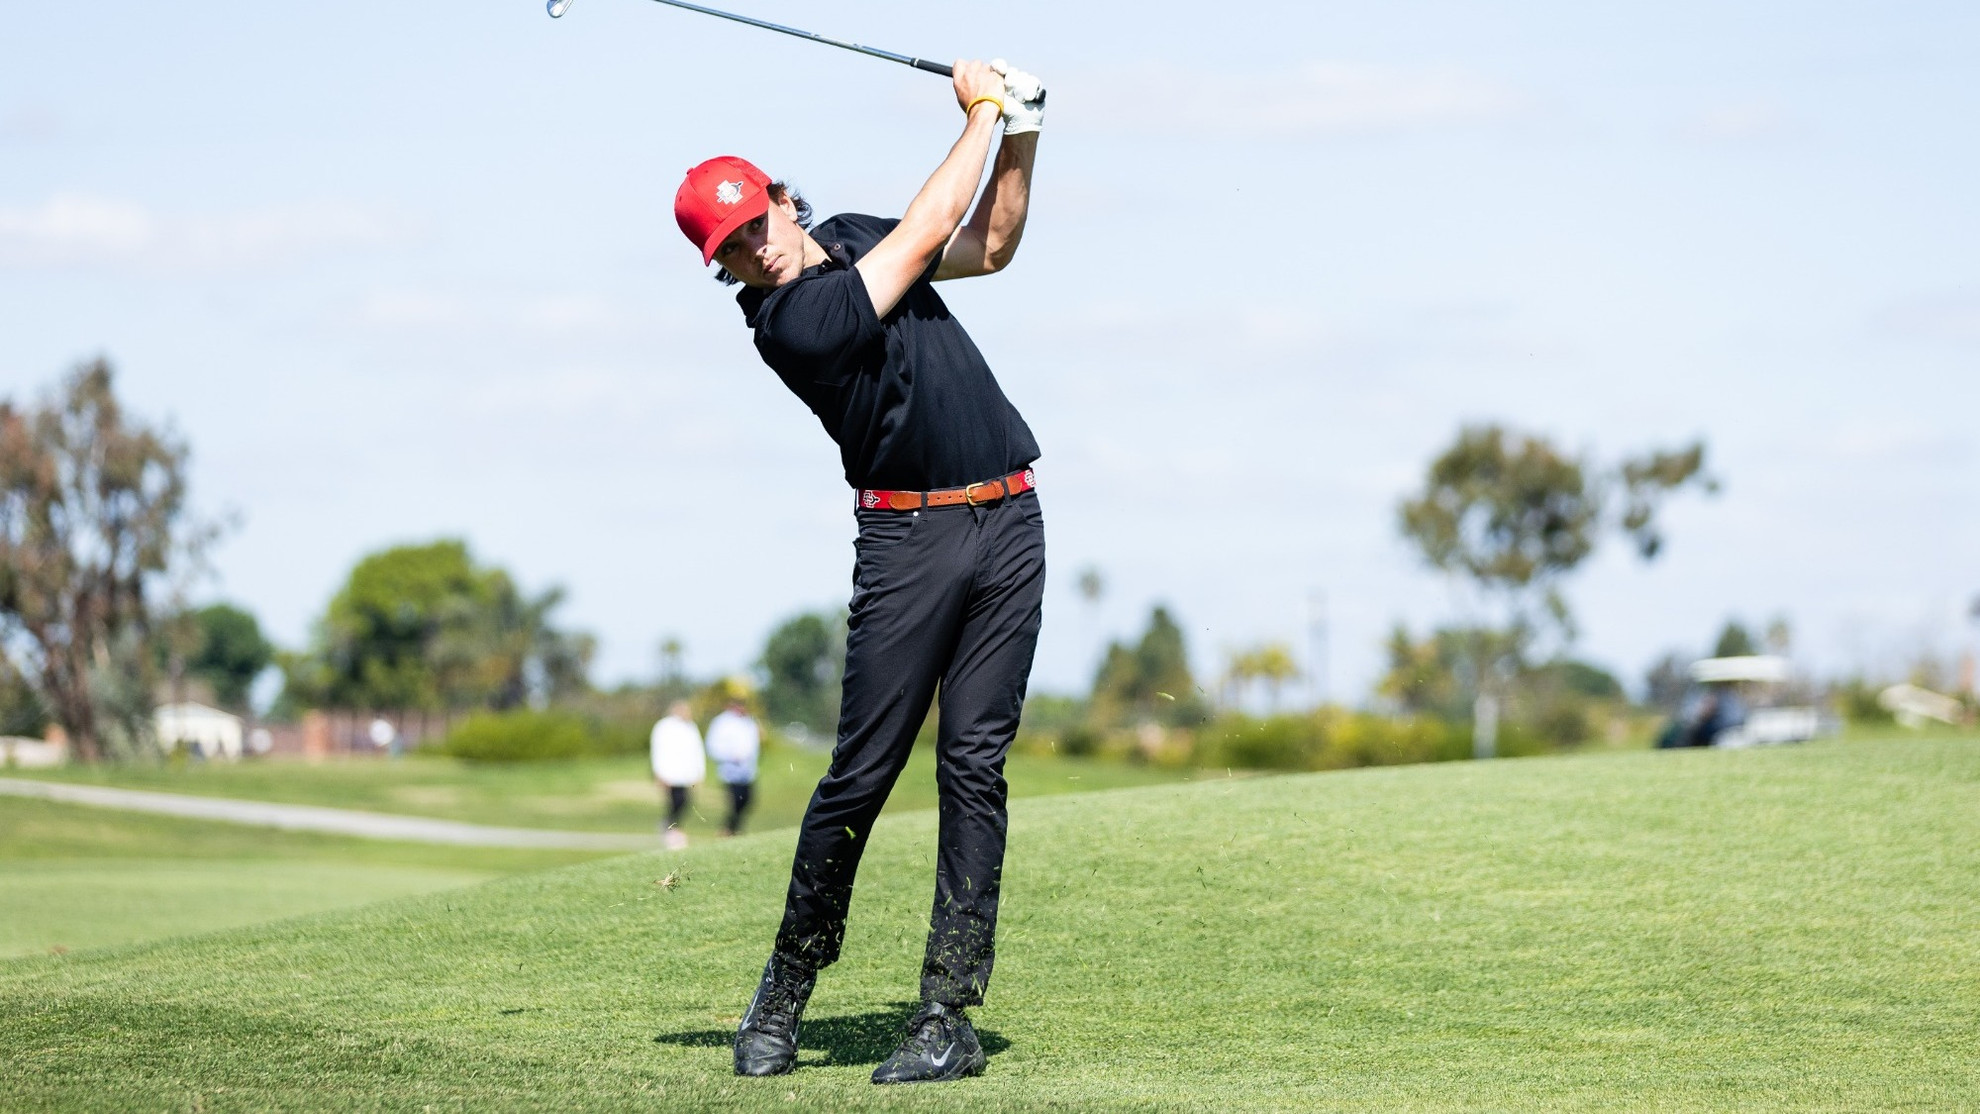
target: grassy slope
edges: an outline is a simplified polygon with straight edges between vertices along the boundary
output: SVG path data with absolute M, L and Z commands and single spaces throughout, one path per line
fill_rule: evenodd
M 609 831 L 653 831 L 660 813 L 658 797 L 643 756 L 573 762 L 479 766 L 441 758 L 410 758 L 402 761 L 352 760 L 313 765 L 295 762 L 211 763 L 8 772 L 10 776 L 33 776 L 76 783 L 398 813 L 497 825 Z M 1014 797 L 1163 783 L 1183 779 L 1191 774 L 1121 764 L 1013 754 L 1006 769 Z M 750 825 L 764 830 L 795 825 L 828 759 L 823 752 L 781 746 L 765 756 Z M 917 749 L 889 804 L 896 812 L 935 807 L 933 751 Z M 723 787 L 712 782 L 699 788 L 689 832 L 717 830 L 727 811 Z
M 60 948 L 74 949 L 215 930 L 472 883 L 597 857 L 582 853 L 423 846 L 274 831 L 14 798 L 0 798 L 0 956 Z
M 880 1092 L 865 1082 L 911 994 L 927 900 L 933 816 L 901 815 L 875 832 L 844 961 L 825 976 L 806 1022 L 806 1070 L 781 1081 L 729 1077 L 726 1042 L 774 927 L 790 843 L 786 833 L 697 847 L 680 860 L 641 855 L 200 939 L 0 967 L 0 1108 L 266 1109 L 885 1107 L 1114 1107 L 1362 1109 L 1972 1108 L 1980 1104 L 1980 743 L 1964 740 L 1816 745 L 1756 752 L 1660 753 L 1390 769 L 1194 785 L 1016 803 L 998 980 L 977 1021 L 995 1055 L 986 1078 L 948 1087 Z M 663 891 L 652 880 L 684 863 L 689 881 Z

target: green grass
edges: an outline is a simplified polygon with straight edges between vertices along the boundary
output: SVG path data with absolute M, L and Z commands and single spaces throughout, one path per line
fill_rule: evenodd
M 0 956 L 121 944 L 234 927 L 476 883 L 504 875 L 597 858 L 596 854 L 431 847 L 259 829 L 0 797 Z M 67 782 L 416 814 L 496 824 L 653 832 L 658 812 L 643 759 L 477 766 L 436 757 L 395 762 L 262 763 L 86 768 L 52 772 Z M 1123 765 L 1015 755 L 1008 766 L 1013 795 L 1041 795 L 1182 777 Z M 810 752 L 780 749 L 765 763 L 761 806 L 751 816 L 757 829 L 795 825 L 826 758 Z M 890 813 L 934 806 L 932 755 L 917 752 L 888 806 Z M 724 814 L 719 787 L 704 787 L 689 831 L 712 835 Z
M 594 854 L 415 845 L 276 831 L 7 797 L 0 799 L 0 956 L 103 946 L 248 925 L 280 917 L 322 911 L 442 889 L 594 858 Z
M 1980 1108 L 1980 740 L 1833 743 L 1742 752 L 1645 753 L 1426 766 L 1208 783 L 1015 802 L 997 977 L 977 1022 L 993 1055 L 985 1078 L 942 1087 L 878 1091 L 864 1080 L 891 1042 L 915 982 L 929 897 L 933 815 L 896 815 L 874 832 L 843 962 L 824 974 L 806 1021 L 801 1072 L 778 1080 L 733 1079 L 726 1044 L 776 925 L 791 843 L 787 832 L 698 844 L 683 856 L 635 855 L 207 937 L 0 964 L 0 1109 L 939 1109 L 1872 1110 Z
M 662 809 L 645 757 L 496 765 L 420 756 L 395 762 L 375 759 L 308 764 L 294 761 L 75 767 L 44 771 L 7 771 L 8 776 L 30 776 L 73 783 L 366 810 L 495 825 L 595 831 L 652 832 Z M 1013 796 L 1034 796 L 1173 782 L 1202 774 L 1099 761 L 1020 754 L 1011 755 L 1006 769 Z M 795 826 L 828 760 L 827 753 L 785 746 L 765 754 L 749 826 L 758 830 Z M 929 809 L 936 805 L 933 751 L 918 747 L 888 804 L 893 811 Z M 695 814 L 687 826 L 690 834 L 717 832 L 727 812 L 726 790 L 712 779 L 696 789 Z

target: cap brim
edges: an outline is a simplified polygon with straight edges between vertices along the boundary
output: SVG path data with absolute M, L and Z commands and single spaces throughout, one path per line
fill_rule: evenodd
M 728 215 L 713 231 L 703 245 L 704 265 L 708 264 L 725 239 L 740 226 L 766 213 L 769 205 L 768 189 L 759 188 L 755 195 L 738 203 L 736 210 Z

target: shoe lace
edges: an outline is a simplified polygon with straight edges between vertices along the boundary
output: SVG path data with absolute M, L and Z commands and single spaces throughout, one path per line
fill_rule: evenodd
M 765 1034 L 786 1039 L 792 1035 L 796 1022 L 796 1014 L 789 999 L 766 995 L 754 1021 L 754 1027 Z
M 921 1051 L 931 1053 L 939 1047 L 954 1043 L 956 1030 L 955 1018 L 943 1013 L 926 1012 L 916 1017 L 910 1024 L 910 1038 Z
M 798 1013 L 809 989 L 797 982 L 774 976 L 767 980 L 756 1007 L 756 1015 L 752 1020 L 754 1027 L 768 1034 L 788 1038 L 795 1030 Z

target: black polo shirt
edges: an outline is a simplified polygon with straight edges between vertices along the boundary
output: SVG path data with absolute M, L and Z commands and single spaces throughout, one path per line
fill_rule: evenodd
M 898 220 L 845 213 L 822 222 L 811 232 L 829 258 L 773 292 L 746 288 L 737 297 L 762 358 L 816 415 L 840 448 L 846 480 L 854 487 L 913 490 L 955 487 L 1012 473 L 1030 465 L 1040 453 L 1031 431 L 1001 390 L 985 360 L 931 285 L 936 263 L 910 286 L 892 312 L 878 319 L 855 262 L 897 226 Z

